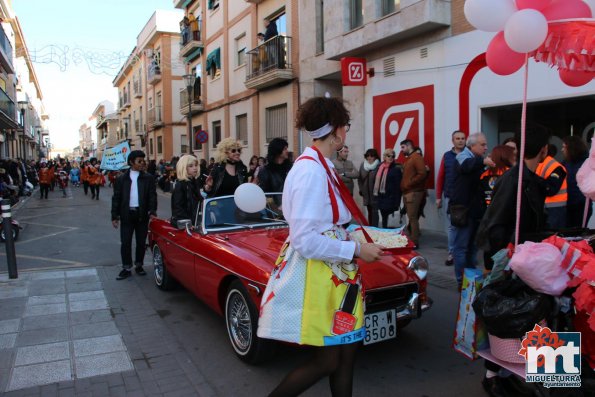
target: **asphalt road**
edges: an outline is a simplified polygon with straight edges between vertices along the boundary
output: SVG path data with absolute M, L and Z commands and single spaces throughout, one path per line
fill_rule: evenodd
M 451 345 L 458 298 L 456 291 L 443 274 L 430 287 L 430 294 L 434 301 L 434 307 L 402 331 L 395 340 L 365 347 L 359 350 L 355 371 L 354 396 L 485 396 L 480 384 L 484 371 L 482 361 L 471 362 L 452 350 Z M 19 270 L 91 266 L 112 267 L 115 276 L 119 270 L 119 233 L 110 225 L 110 211 L 111 188 L 104 188 L 100 195 L 100 200 L 91 200 L 90 196 L 85 197 L 81 188 L 69 188 L 67 198 L 62 198 L 59 191 L 50 192 L 50 200 L 40 200 L 37 193 L 16 211 L 16 218 L 25 226 L 16 245 L 17 259 Z M 134 278 L 142 287 L 146 300 L 138 303 L 151 306 L 170 331 L 171 337 L 180 341 L 193 362 L 219 396 L 250 396 L 265 395 L 295 366 L 309 357 L 309 350 L 283 345 L 270 361 L 257 367 L 244 364 L 236 358 L 228 342 L 223 319 L 183 289 L 165 293 L 153 287 L 152 277 Z M 170 210 L 169 196 L 159 192 L 159 216 L 168 218 Z M 327 382 L 321 381 L 304 395 L 309 396 L 329 395 Z M 6 257 L 1 249 L 0 272 L 6 272 Z M 150 253 L 144 262 L 150 264 Z

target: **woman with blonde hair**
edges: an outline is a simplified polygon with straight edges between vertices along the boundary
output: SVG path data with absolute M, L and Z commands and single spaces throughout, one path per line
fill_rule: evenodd
M 240 159 L 242 148 L 242 142 L 232 138 L 224 138 L 217 146 L 216 163 L 205 182 L 204 191 L 211 197 L 230 195 L 234 194 L 236 188 L 241 184 L 247 181 L 247 168 Z
M 171 199 L 171 205 L 172 215 L 171 222 L 173 226 L 177 227 L 177 221 L 183 219 L 191 219 L 193 226 L 197 220 L 197 216 L 202 198 L 200 191 L 201 185 L 198 177 L 199 171 L 198 159 L 192 155 L 184 155 L 177 161 L 176 168 L 177 179 Z

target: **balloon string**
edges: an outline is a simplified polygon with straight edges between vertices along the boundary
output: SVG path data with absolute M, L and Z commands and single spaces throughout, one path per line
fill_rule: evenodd
M 585 197 L 585 205 L 584 210 L 582 223 L 582 227 L 585 228 L 587 227 L 587 220 L 589 208 L 591 207 L 591 201 L 589 198 Z M 593 143 L 594 145 L 595 143 L 595 142 Z
M 521 207 L 522 195 L 522 182 L 525 165 L 524 163 L 525 151 L 526 117 L 528 82 L 528 53 L 525 54 L 523 98 L 521 121 L 521 136 L 520 147 L 519 170 L 517 189 L 516 212 L 515 239 L 515 250 L 519 243 L 519 242 Z

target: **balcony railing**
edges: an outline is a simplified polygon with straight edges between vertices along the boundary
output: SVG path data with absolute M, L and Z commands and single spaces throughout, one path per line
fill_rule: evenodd
M 15 104 L 13 100 L 2 90 L 0 88 L 0 111 L 1 111 L 9 118 L 15 121 L 16 114 L 15 111 Z
M 284 81 L 293 79 L 293 72 L 291 62 L 291 37 L 283 36 L 277 36 L 247 52 L 248 56 L 248 71 L 245 83 L 247 88 L 251 88 L 260 89 Z
M 14 73 L 15 71 L 13 65 L 13 50 L 12 46 L 1 25 L 0 26 L 0 48 L 2 51 L 4 56 L 0 56 L 0 62 L 5 69 L 10 73 Z
M 161 106 L 156 106 L 153 108 L 148 110 L 147 113 L 147 120 L 150 128 L 155 129 L 153 128 L 158 128 L 164 125 L 164 123 L 162 117 Z
M 137 135 L 145 133 L 146 125 L 143 125 L 142 120 L 140 119 L 134 121 L 135 125 L 135 131 Z
M 160 66 L 156 63 L 152 62 L 148 68 L 147 81 L 148 84 L 155 84 L 160 81 L 161 81 L 161 70 Z
M 130 98 L 128 94 L 129 93 L 125 93 L 119 97 L 119 109 L 121 109 L 126 108 L 131 106 L 130 102 Z
M 180 54 L 182 57 L 186 57 L 190 56 L 193 59 L 199 56 L 198 48 L 203 48 L 203 43 L 201 40 L 201 30 L 193 30 L 189 27 L 184 27 L 181 31 L 182 38 L 180 42 Z
M 191 108 L 190 106 L 189 108 L 188 91 L 185 89 L 180 91 L 180 110 L 182 114 L 187 115 L 189 111 L 193 114 L 196 114 L 204 111 L 204 106 L 201 100 L 201 98 L 197 90 L 192 90 L 191 94 L 192 100 Z

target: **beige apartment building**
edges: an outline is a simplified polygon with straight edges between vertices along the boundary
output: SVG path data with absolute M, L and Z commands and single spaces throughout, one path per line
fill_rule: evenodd
M 182 37 L 180 57 L 185 66 L 185 74 L 194 77 L 179 91 L 181 112 L 188 118 L 190 112 L 193 140 L 193 152 L 199 158 L 207 159 L 214 156 L 216 146 L 223 138 L 232 137 L 242 141 L 245 149 L 241 155 L 245 164 L 253 154 L 265 156 L 268 142 L 275 137 L 288 139 L 290 151 L 297 151 L 298 139 L 293 127 L 293 117 L 299 100 L 298 79 L 298 24 L 297 1 L 287 0 L 237 1 L 207 0 L 173 0 L 174 7 L 184 10 L 184 19 L 179 20 Z M 264 21 L 266 17 L 276 24 L 279 35 L 263 43 L 257 41 L 257 32 L 265 33 Z M 203 145 L 195 136 L 202 131 L 206 132 L 207 140 Z
M 22 28 L 9 0 L 0 0 L 0 158 L 21 158 L 29 160 L 37 160 L 47 156 L 49 133 L 45 125 L 49 117 L 45 112 L 43 97 L 38 79 L 30 57 Z
M 103 156 L 103 152 L 108 148 L 115 146 L 118 142 L 118 135 L 119 120 L 118 115 L 115 111 L 114 105 L 110 100 L 106 100 L 99 103 L 93 112 L 92 118 L 96 123 L 96 135 L 95 139 L 97 143 L 97 151 L 96 156 L 100 161 Z
M 184 117 L 180 112 L 179 92 L 183 85 L 182 78 L 185 69 L 179 59 L 180 39 L 179 23 L 183 15 L 179 10 L 166 11 L 157 9 L 137 37 L 137 44 L 113 81 L 114 86 L 118 89 L 119 98 L 117 108 L 119 123 L 118 131 L 116 135 L 116 144 L 128 140 L 132 150 L 144 150 L 148 159 L 169 161 L 173 157 L 187 152 L 187 140 Z

